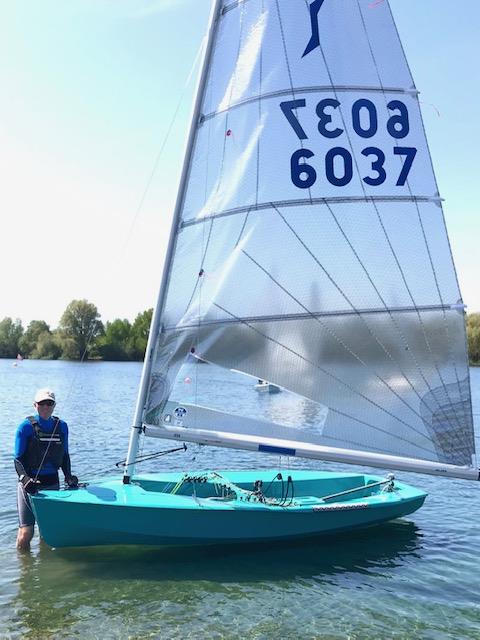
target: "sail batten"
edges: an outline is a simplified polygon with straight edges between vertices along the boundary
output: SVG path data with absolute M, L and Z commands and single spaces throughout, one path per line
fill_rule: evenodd
M 235 208 L 222 211 L 215 211 L 204 215 L 200 218 L 196 219 L 187 220 L 181 223 L 180 227 L 181 229 L 204 223 L 211 220 L 233 215 L 251 213 L 267 209 L 304 206 L 338 204 L 353 203 L 372 203 L 407 202 L 412 203 L 416 202 L 435 203 L 439 203 L 443 200 L 438 196 L 417 195 L 403 196 L 388 195 L 382 196 L 357 196 L 341 197 L 319 198 L 310 198 L 271 202 L 258 202 Z
M 305 319 L 313 317 L 328 317 L 359 316 L 364 317 L 375 314 L 400 313 L 416 313 L 426 311 L 447 311 L 458 308 L 458 303 L 451 304 L 427 305 L 417 307 L 409 306 L 393 308 L 389 308 L 388 312 L 383 308 L 357 309 L 314 311 L 307 313 L 267 315 L 258 316 L 222 318 L 220 319 L 201 319 L 191 324 L 186 323 L 166 326 L 163 331 L 168 332 L 195 329 L 202 326 L 220 325 L 242 323 L 256 323 L 269 322 L 278 320 L 287 321 L 292 321 Z
M 230 381 L 231 370 L 268 381 L 282 389 L 287 403 L 305 402 L 309 412 L 323 416 L 318 433 L 299 421 L 302 442 L 409 458 L 418 458 L 433 464 L 469 466 L 475 451 L 462 301 L 421 116 L 417 92 L 386 0 L 370 11 L 367 0 L 327 0 L 309 3 L 302 0 L 272 0 L 233 2 L 220 0 L 206 79 L 193 124 L 172 254 L 170 258 L 143 422 L 162 427 L 171 402 L 220 409 L 209 389 L 223 384 L 255 414 L 256 408 L 242 382 Z M 185 375 L 184 366 L 193 351 L 209 364 Z M 196 379 L 190 390 L 181 384 L 182 377 Z M 216 429 L 206 421 L 203 430 Z
M 227 110 L 231 110 L 264 100 L 285 96 L 305 94 L 326 93 L 332 93 L 332 84 L 321 86 L 301 86 L 258 95 L 241 101 L 229 104 L 228 109 L 224 108 L 216 111 L 204 114 L 199 118 L 199 126 L 201 126 L 207 121 L 226 112 Z M 418 95 L 417 89 L 408 89 L 396 87 L 385 87 L 345 86 L 335 85 L 334 90 L 340 93 L 344 92 L 361 93 L 369 92 L 387 94 L 396 94 L 412 96 Z

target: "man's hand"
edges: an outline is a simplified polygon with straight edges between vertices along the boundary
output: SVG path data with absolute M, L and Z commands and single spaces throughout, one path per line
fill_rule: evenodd
M 25 492 L 32 495 L 36 493 L 38 489 L 40 484 L 41 484 L 39 480 L 36 480 L 27 475 L 23 475 L 19 477 L 19 481 L 23 486 Z
M 78 482 L 78 477 L 74 475 L 70 475 L 65 477 L 65 482 L 69 488 L 78 488 L 79 480 Z

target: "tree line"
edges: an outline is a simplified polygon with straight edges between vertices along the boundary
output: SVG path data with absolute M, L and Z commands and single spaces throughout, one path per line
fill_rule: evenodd
M 132 324 L 127 319 L 116 319 L 103 325 L 96 306 L 86 300 L 73 300 L 67 307 L 61 318 L 58 329 L 51 330 L 48 324 L 41 320 L 32 320 L 25 331 L 20 320 L 7 317 L 0 321 L 0 358 L 16 358 L 18 353 L 23 357 L 37 359 L 66 359 L 70 360 L 95 359 L 114 361 L 141 361 L 144 357 L 153 310 L 150 309 L 138 314 Z M 480 312 L 466 315 L 466 324 L 470 365 L 480 365 Z
M 0 321 L 0 358 L 16 358 L 18 354 L 25 358 L 54 360 L 59 359 L 73 360 L 92 359 L 115 361 L 141 361 L 144 357 L 153 310 L 151 309 L 138 314 L 132 324 L 126 319 L 116 319 L 110 322 L 102 323 L 97 307 L 85 299 L 74 300 L 66 307 L 57 329 L 52 330 L 44 320 L 32 320 L 25 330 L 20 320 L 7 317 Z
M 480 313 L 473 313 L 466 316 L 466 322 L 469 358 L 470 364 L 480 366 Z

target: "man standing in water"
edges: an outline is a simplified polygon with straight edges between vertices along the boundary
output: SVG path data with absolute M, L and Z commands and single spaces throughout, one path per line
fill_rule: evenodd
M 71 464 L 68 449 L 68 428 L 66 423 L 57 417 L 52 415 L 56 402 L 54 392 L 48 389 L 39 389 L 35 395 L 34 404 L 37 414 L 26 418 L 18 427 L 16 433 L 14 458 L 15 468 L 19 478 L 17 493 L 17 501 L 19 520 L 19 528 L 17 538 L 17 548 L 23 550 L 29 550 L 34 531 L 35 520 L 29 496 L 39 489 L 59 489 L 59 480 L 58 469 L 62 469 L 67 484 L 72 488 L 78 486 L 78 478 L 71 473 Z

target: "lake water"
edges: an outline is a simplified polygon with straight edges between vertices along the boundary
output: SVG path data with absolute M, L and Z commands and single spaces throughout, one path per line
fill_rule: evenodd
M 70 550 L 52 550 L 35 538 L 31 554 L 18 554 L 15 549 L 17 519 L 14 495 L 16 480 L 12 462 L 13 436 L 19 420 L 32 412 L 31 399 L 37 387 L 52 386 L 60 399 L 56 411 L 70 424 L 73 471 L 83 479 L 104 474 L 125 457 L 141 365 L 136 363 L 80 363 L 25 361 L 14 367 L 11 361 L 0 360 L 2 442 L 0 455 L 0 638 L 38 639 L 65 638 L 139 639 L 147 638 L 212 639 L 400 639 L 480 639 L 480 484 L 397 472 L 399 478 L 426 490 L 430 494 L 423 508 L 412 516 L 370 530 L 290 545 L 269 545 L 180 550 L 135 547 Z M 169 455 L 140 469 L 276 466 L 277 458 L 190 446 L 187 452 Z M 471 369 L 476 429 L 480 426 L 480 369 Z M 160 440 L 148 439 L 143 453 L 171 447 Z M 282 393 L 265 399 L 252 394 L 252 403 L 282 402 Z M 332 469 L 340 465 L 290 461 L 291 466 L 301 465 Z

